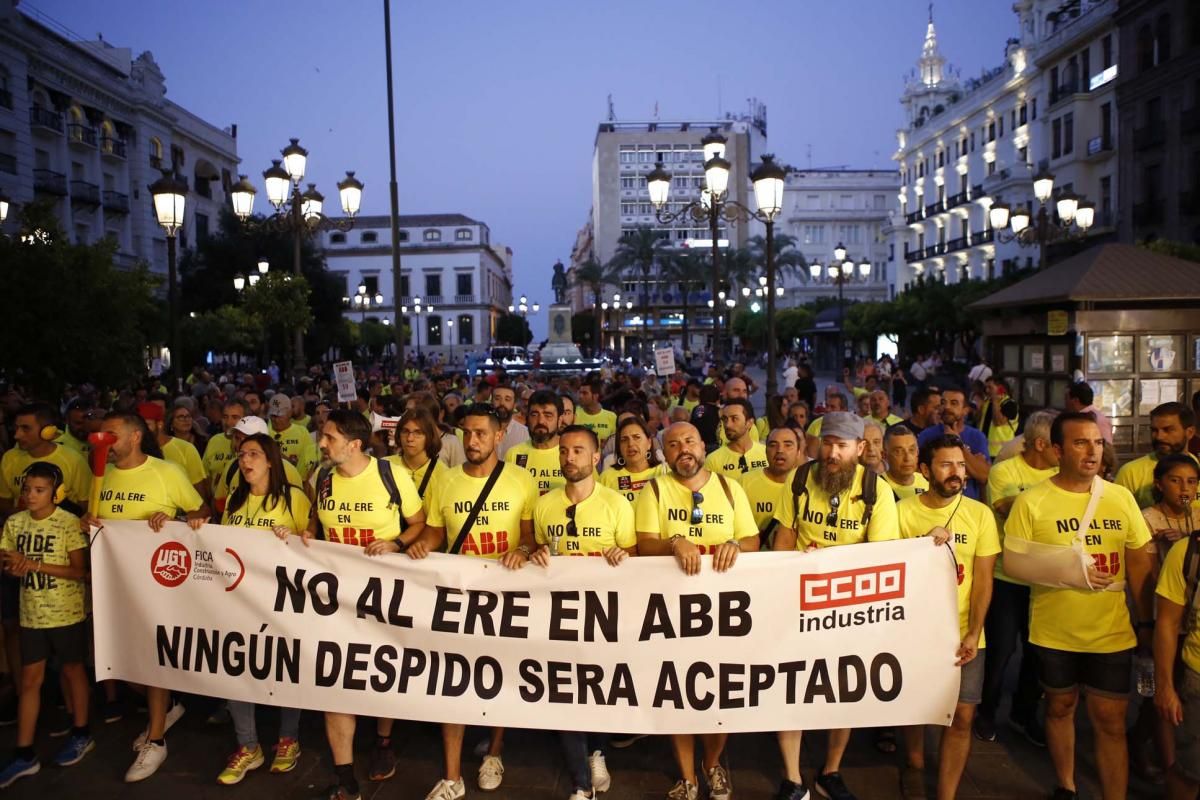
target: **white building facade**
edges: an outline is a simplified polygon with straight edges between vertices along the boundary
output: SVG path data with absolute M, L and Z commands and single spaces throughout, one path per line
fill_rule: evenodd
M 36 199 L 50 202 L 66 235 L 78 243 L 92 243 L 109 236 L 117 242 L 117 265 L 130 266 L 144 260 L 159 274 L 167 273 L 166 238 L 156 220 L 147 186 L 172 167 L 187 181 L 189 189 L 180 246 L 186 247 L 216 229 L 220 210 L 237 173 L 236 126 L 221 131 L 167 98 L 164 76 L 148 51 L 133 59 L 131 49 L 115 47 L 102 40 L 81 42 L 53 21 L 19 12 L 16 0 L 0 0 L 0 191 L 19 206 Z M 9 226 L 15 225 L 16 214 L 10 214 Z
M 487 225 L 462 214 L 400 215 L 401 292 L 398 304 L 393 291 L 390 216 L 359 216 L 349 232 L 325 232 L 320 239 L 328 271 L 343 280 L 347 319 L 359 321 L 371 318 L 395 325 L 398 306 L 409 326 L 406 345 L 426 355 L 437 353 L 445 359 L 460 362 L 469 351 L 483 352 L 494 344 L 496 322 L 512 302 L 512 249 L 493 242 Z M 420 313 L 414 313 L 419 297 Z M 355 301 L 356 295 L 368 300 Z

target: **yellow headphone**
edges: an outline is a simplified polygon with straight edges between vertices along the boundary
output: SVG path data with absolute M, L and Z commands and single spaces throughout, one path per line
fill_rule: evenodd
M 48 442 L 55 441 L 63 432 L 55 425 L 52 424 L 42 427 L 39 433 L 41 439 Z
M 61 504 L 66 498 L 65 478 L 61 468 L 50 462 L 40 461 L 34 463 L 27 467 L 22 476 L 22 486 L 27 478 L 35 471 L 40 472 L 48 472 L 54 488 L 53 501 L 56 506 Z M 47 477 L 42 474 L 37 477 Z

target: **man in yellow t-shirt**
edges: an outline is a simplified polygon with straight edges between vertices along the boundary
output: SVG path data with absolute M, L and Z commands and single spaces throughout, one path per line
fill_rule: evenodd
M 1125 724 L 1134 648 L 1139 646 L 1149 654 L 1153 588 L 1150 579 L 1154 561 L 1149 530 L 1132 494 L 1122 486 L 1094 481 L 1101 468 L 1104 440 L 1092 416 L 1076 413 L 1062 413 L 1052 422 L 1050 437 L 1059 459 L 1059 473 L 1017 495 L 1005 526 L 1006 548 L 1017 538 L 1049 545 L 1070 546 L 1075 540 L 1092 491 L 1103 491 L 1083 541 L 1084 551 L 1094 560 L 1087 573 L 1092 590 L 1035 585 L 1032 590 L 1030 641 L 1037 649 L 1041 682 L 1047 696 L 1046 737 L 1061 789 L 1074 793 L 1074 720 L 1081 685 L 1088 688 L 1086 699 L 1095 735 L 1096 762 L 1105 799 L 1125 798 L 1129 779 Z M 1124 591 L 1105 591 L 1107 585 L 1127 581 L 1138 616 L 1137 634 L 1131 624 Z
M 1140 508 L 1147 508 L 1154 505 L 1153 488 L 1153 471 L 1160 457 L 1171 454 L 1188 453 L 1187 444 L 1195 434 L 1195 413 L 1187 405 L 1177 402 L 1168 402 L 1155 407 L 1151 412 L 1150 425 L 1152 452 L 1123 465 L 1116 475 L 1115 482 L 1133 493 Z
M 884 437 L 884 453 L 887 469 L 882 476 L 885 481 L 892 489 L 898 501 L 920 494 L 928 490 L 930 484 L 918 470 L 918 449 L 916 433 L 905 424 L 897 424 L 886 429 Z
M 302 478 L 306 480 L 318 463 L 316 445 L 306 428 L 292 422 L 292 404 L 290 398 L 281 394 L 275 394 L 268 405 L 271 434 L 279 444 L 285 461 L 292 463 L 297 469 Z
M 705 462 L 705 469 L 738 481 L 750 472 L 764 469 L 768 463 L 765 445 L 752 439 L 751 432 L 754 428 L 755 416 L 752 405 L 746 398 L 728 401 L 720 410 L 721 427 L 728 443 L 709 454 Z
M 920 470 L 931 486 L 929 491 L 906 499 L 897 505 L 901 538 L 932 537 L 936 544 L 951 543 L 957 564 L 957 602 L 961 642 L 956 653 L 956 663 L 961 669 L 959 696 L 951 724 L 942 729 L 938 773 L 938 797 L 955 797 L 971 747 L 972 717 L 982 696 L 985 646 L 984 625 L 992 591 L 994 562 L 1001 549 L 993 513 L 986 505 L 963 495 L 967 472 L 962 442 L 956 435 L 944 435 L 926 444 L 920 455 Z M 907 764 L 901 786 L 924 786 L 924 726 L 911 726 L 905 729 Z
M 562 401 L 554 391 L 539 390 L 531 396 L 526 417 L 530 439 L 510 448 L 504 456 L 505 462 L 513 464 L 527 471 L 534 480 L 539 495 L 544 495 L 553 489 L 561 487 L 566 483 L 559 463 L 559 420 L 562 409 Z
M 579 391 L 579 403 L 575 410 L 575 424 L 583 425 L 597 434 L 602 446 L 609 437 L 616 432 L 617 416 L 615 412 L 602 408 L 600 404 L 602 382 L 595 380 L 582 382 Z
M 863 451 L 864 421 L 849 412 L 830 412 L 823 417 L 818 458 L 798 469 L 795 479 L 803 481 L 803 492 L 795 493 L 774 512 L 777 523 L 773 551 L 791 551 L 899 538 L 895 496 L 876 473 L 867 470 L 858 463 Z M 818 787 L 829 796 L 849 791 L 840 777 L 840 763 L 850 739 L 851 729 L 831 729 L 825 763 L 817 778 Z M 779 746 L 784 758 L 785 783 L 800 785 L 799 760 L 803 731 L 778 732 Z
M 1005 575 L 1001 557 L 996 559 L 992 601 L 984 628 L 990 645 L 986 651 L 983 695 L 974 723 L 975 735 L 983 741 L 996 741 L 995 717 L 1002 698 L 1009 662 L 1016 654 L 1018 641 L 1022 644 L 1017 684 L 1009 714 L 1009 724 L 1037 746 L 1045 746 L 1045 733 L 1036 715 L 1042 691 L 1038 682 L 1037 655 L 1029 644 L 1029 621 L 1030 587 Z M 1058 411 L 1044 410 L 1032 413 L 1026 421 L 1021 453 L 994 464 L 988 475 L 987 496 L 1001 533 L 1016 496 L 1058 473 L 1058 456 L 1050 441 L 1050 427 Z
M 891 413 L 891 401 L 887 392 L 879 388 L 870 393 L 869 398 L 871 417 L 885 430 L 904 421 L 901 417 Z
M 778 523 L 773 520 L 779 505 L 791 502 L 791 484 L 796 470 L 803 458 L 803 448 L 801 434 L 796 428 L 782 427 L 771 431 L 766 440 L 767 467 L 748 473 L 742 478 L 741 483 L 752 509 L 757 527 L 760 533 L 760 546 L 770 547 Z
M 475 403 L 468 408 L 461 421 L 466 462 L 442 474 L 426 494 L 427 525 L 419 540 L 407 550 L 411 558 L 422 559 L 431 552 L 445 550 L 453 554 L 497 560 L 506 568 L 519 569 L 528 562 L 533 551 L 533 510 L 538 497 L 535 485 L 527 472 L 501 462 L 498 455 L 503 436 L 500 419 L 488 403 Z M 429 794 L 435 797 L 462 797 L 466 793 L 461 772 L 461 754 L 466 725 L 445 723 L 441 726 L 445 763 L 445 776 Z M 493 728 L 489 749 L 479 770 L 478 781 L 480 788 L 490 792 L 500 786 L 504 770 L 501 758 L 504 728 Z M 476 504 L 481 509 L 469 529 L 464 529 Z M 481 497 L 494 472 L 495 479 L 486 496 Z
M 228 400 L 222 406 L 222 432 L 211 436 L 206 446 L 202 460 L 209 482 L 210 496 L 215 493 L 216 485 L 223 480 L 230 465 L 234 462 L 236 449 L 232 437 L 232 433 L 235 427 L 246 414 L 245 404 L 239 400 Z
M 735 481 L 708 470 L 704 467 L 705 445 L 699 430 L 693 424 L 680 422 L 671 425 L 663 432 L 663 453 L 672 474 L 653 479 L 644 487 L 634 506 L 639 556 L 673 556 L 685 574 L 694 575 L 700 572 L 704 553 L 711 553 L 713 570 L 723 572 L 734 566 L 741 551 L 758 551 L 759 540 L 752 510 L 741 486 Z M 703 734 L 701 738 L 704 750 L 703 765 L 708 781 L 710 797 L 730 797 L 731 785 L 727 771 L 719 762 L 728 734 Z M 694 765 L 695 743 L 693 734 L 672 735 L 673 749 L 682 777 L 670 796 L 695 797 L 698 784 Z
M 423 533 L 427 516 L 415 487 L 405 471 L 387 462 L 380 462 L 368 454 L 372 432 L 370 423 L 357 411 L 338 409 L 330 413 L 321 431 L 320 450 L 323 459 L 330 465 L 319 471 L 317 478 L 317 494 L 308 525 L 301 535 L 306 542 L 319 534 L 324 540 L 363 548 L 369 558 L 403 551 L 413 545 Z M 359 789 L 353 771 L 353 742 L 357 717 L 352 714 L 325 712 L 325 728 L 339 782 L 327 794 L 334 797 L 339 788 L 350 797 L 358 797 Z M 390 754 L 391 719 L 376 719 L 377 739 L 373 762 L 380 761 L 380 749 Z M 395 493 L 386 483 L 382 469 L 390 471 Z
M 166 422 L 165 401 L 153 401 L 139 404 L 137 410 L 156 440 L 164 460 L 176 465 L 182 470 L 198 493 L 203 497 L 206 490 L 207 479 L 199 453 L 191 443 L 170 435 Z
M 1200 547 L 1200 542 L 1184 538 L 1174 543 L 1163 562 L 1157 586 L 1157 608 L 1154 645 L 1155 675 L 1155 703 L 1163 719 L 1174 727 L 1176 751 L 1174 765 L 1168 776 L 1168 798 L 1195 798 L 1200 787 L 1200 611 L 1197 606 L 1196 587 L 1190 584 L 1187 577 L 1189 549 Z M 1182 670 L 1177 679 L 1176 666 L 1181 634 L 1186 634 L 1182 643 Z M 1200 558 L 1194 552 L 1191 558 Z
M 749 393 L 746 382 L 742 377 L 731 377 L 724 383 L 722 398 L 722 403 L 727 403 L 733 400 L 749 400 Z M 769 426 L 766 417 L 759 417 L 754 420 L 750 430 L 751 440 L 756 443 L 764 442 L 769 432 Z M 718 427 L 718 441 L 723 445 L 727 443 L 728 438 L 723 427 Z
M 22 478 L 27 468 L 33 463 L 42 461 L 54 464 L 63 472 L 67 499 L 81 511 L 87 506 L 90 481 L 90 470 L 82 455 L 65 445 L 55 444 L 53 435 L 50 439 L 43 438 L 43 431 L 54 426 L 54 413 L 48 405 L 37 403 L 20 407 L 14 416 L 14 441 L 17 446 L 4 453 L 0 461 L 0 512 L 11 512 L 19 509 Z

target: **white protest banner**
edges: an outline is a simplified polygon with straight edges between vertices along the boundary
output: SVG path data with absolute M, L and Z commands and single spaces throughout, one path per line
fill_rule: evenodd
M 357 397 L 354 368 L 351 361 L 335 362 L 333 366 L 336 385 L 338 402 L 353 402 Z
M 655 351 L 656 373 L 659 376 L 666 376 L 673 375 L 676 371 L 676 366 L 673 348 L 660 348 Z
M 707 555 L 701 575 L 685 577 L 671 557 L 630 558 L 616 568 L 599 558 L 555 558 L 548 570 L 531 564 L 512 572 L 493 560 L 436 554 L 417 562 L 400 553 L 369 559 L 360 548 L 322 542 L 279 541 L 269 533 L 207 524 L 198 533 L 177 522 L 154 534 L 144 522 L 106 521 L 92 551 L 97 675 L 217 697 L 381 717 L 548 729 L 653 733 L 765 731 L 949 723 L 958 695 L 956 569 L 949 550 L 924 539 L 828 548 L 814 553 L 743 553 L 729 572 L 716 574 Z

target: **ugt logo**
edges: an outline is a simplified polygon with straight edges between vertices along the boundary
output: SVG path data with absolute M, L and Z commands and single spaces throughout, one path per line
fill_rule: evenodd
M 864 604 L 900 598 L 905 594 L 905 563 L 896 563 L 828 573 L 802 575 L 800 581 L 800 610 L 819 610 L 850 605 Z
M 152 556 L 151 563 L 151 571 L 154 578 L 160 585 L 169 588 L 177 587 L 185 581 L 191 572 L 192 560 L 189 550 L 179 542 L 170 541 L 159 546 Z

